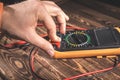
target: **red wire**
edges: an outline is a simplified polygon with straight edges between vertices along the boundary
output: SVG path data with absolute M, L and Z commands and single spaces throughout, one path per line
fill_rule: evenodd
M 34 63 L 35 59 L 35 55 L 38 51 L 38 49 L 36 49 L 35 52 L 31 53 L 30 60 L 30 64 L 32 72 L 34 74 L 34 78 L 35 77 L 37 78 L 33 80 L 44 80 L 40 78 L 35 72 Z
M 67 25 L 66 28 L 69 29 L 81 30 L 86 30 L 88 29 L 76 26 L 73 26 Z
M 35 55 L 32 55 L 31 60 L 31 65 L 32 71 L 35 71 L 34 65 L 34 61 Z
M 3 46 L 10 48 L 11 48 L 15 45 L 23 45 L 27 42 L 21 40 L 13 43 L 7 44 L 6 44 Z M 80 27 L 67 25 L 66 27 L 67 29 L 80 30 L 88 30 L 86 28 L 82 28 Z M 47 34 L 40 34 L 41 37 L 43 37 L 47 36 Z M 39 24 L 41 23 L 37 24 L 37 26 L 42 27 L 43 27 L 43 24 Z M 58 26 L 57 24 L 57 28 L 60 28 Z
M 69 78 L 63 79 L 66 80 L 71 80 L 76 78 L 80 78 L 81 77 L 90 75 L 103 72 L 108 71 L 112 69 L 113 69 L 113 67 L 109 67 L 109 68 L 104 69 L 91 72 L 78 75 L 77 76 L 73 76 Z M 26 43 L 25 41 L 20 41 L 13 43 L 4 45 L 7 47 L 11 47 L 15 45 L 15 44 L 20 45 L 22 45 Z M 86 28 L 82 28 L 75 26 L 71 26 L 67 25 L 67 27 L 66 25 L 67 29 L 71 29 L 82 30 L 88 30 Z M 34 62 L 35 54 L 37 50 L 33 53 L 31 60 L 31 67 L 33 71 L 35 70 L 34 67 Z M 43 25 L 44 24 L 39 24 L 36 26 L 42 27 Z M 120 66 L 120 63 L 117 65 Z M 45 33 L 44 37 L 46 35 Z M 57 27 L 58 29 L 58 26 Z M 42 36 L 43 38 L 43 35 Z
M 68 29 L 72 29 L 81 30 L 88 30 L 86 28 L 78 27 L 79 26 L 74 26 L 66 25 L 67 30 Z M 37 24 L 37 26 L 42 27 L 43 27 L 43 24 L 39 24 L 41 23 Z M 57 26 L 56 24 L 56 28 L 59 28 L 58 24 Z
M 85 76 L 91 75 L 94 74 L 103 72 L 108 71 L 114 68 L 112 67 L 108 67 L 110 68 L 106 68 L 104 69 L 91 72 L 82 74 L 75 76 L 73 76 L 69 78 L 63 79 L 66 80 L 70 80 L 78 78 Z M 120 66 L 120 63 L 117 65 Z
M 31 65 L 32 71 L 35 71 L 34 65 L 35 55 L 37 53 L 38 49 L 36 49 L 34 53 L 31 54 Z
M 113 67 L 109 67 L 109 68 L 104 69 L 91 72 L 82 74 L 75 76 L 73 76 L 69 78 L 63 79 L 66 80 L 71 80 L 76 78 L 80 78 L 81 77 L 90 75 L 103 72 L 108 71 L 112 69 L 113 69 Z M 26 43 L 27 42 L 21 41 L 19 41 L 17 42 L 5 45 L 7 47 L 11 47 L 15 45 L 15 44 L 20 45 L 22 45 Z M 81 27 L 67 25 L 66 28 L 69 29 L 82 30 L 88 30 L 85 28 L 79 28 Z M 33 71 L 35 70 L 34 67 L 34 60 L 35 56 L 34 56 L 37 50 L 33 53 L 31 60 L 31 67 Z M 44 24 L 39 24 L 36 26 L 42 27 L 43 25 Z M 47 35 L 45 34 L 44 36 L 44 34 L 40 36 L 45 37 Z M 120 66 L 120 63 L 117 65 Z M 57 28 L 59 28 L 58 25 Z

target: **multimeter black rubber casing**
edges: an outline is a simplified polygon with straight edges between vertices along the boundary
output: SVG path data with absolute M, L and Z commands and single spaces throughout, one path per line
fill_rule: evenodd
M 53 57 L 56 58 L 72 58 L 85 57 L 102 56 L 113 56 L 120 55 L 120 28 L 118 27 L 102 27 L 100 28 L 84 30 L 74 30 L 66 31 L 66 34 L 60 34 L 58 31 L 57 35 L 62 38 L 60 43 L 52 43 L 54 47 L 55 51 L 55 53 Z
M 119 31 L 116 31 L 118 30 L 112 27 L 105 27 L 101 28 L 86 30 L 79 30 L 71 31 L 67 31 L 65 35 L 58 33 L 56 34 L 61 37 L 62 41 L 61 41 L 59 49 L 58 47 L 55 47 L 56 50 L 61 51 L 68 51 L 79 50 L 98 49 L 111 48 L 120 47 L 120 35 Z

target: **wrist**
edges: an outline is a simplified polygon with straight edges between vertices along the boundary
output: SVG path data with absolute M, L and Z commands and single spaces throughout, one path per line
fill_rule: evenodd
M 0 2 L 0 29 L 2 24 L 2 20 L 3 8 L 3 3 Z

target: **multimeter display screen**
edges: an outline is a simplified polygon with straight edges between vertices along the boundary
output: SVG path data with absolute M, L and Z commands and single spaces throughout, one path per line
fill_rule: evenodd
M 95 31 L 97 40 L 98 40 L 98 45 L 102 45 L 100 46 L 107 45 L 112 45 L 116 44 L 117 41 L 115 37 L 117 37 L 113 34 L 116 34 L 112 31 L 114 30 L 106 29 L 99 29 Z
M 94 29 L 82 31 L 78 30 L 74 31 L 67 31 L 65 35 L 59 34 L 58 32 L 58 36 L 60 36 L 62 40 L 60 46 L 60 48 L 54 48 L 57 50 L 62 51 L 77 50 L 92 49 L 98 49 L 98 48 L 100 49 L 107 48 L 120 47 L 120 35 L 118 31 L 112 27 L 106 27 L 102 28 Z

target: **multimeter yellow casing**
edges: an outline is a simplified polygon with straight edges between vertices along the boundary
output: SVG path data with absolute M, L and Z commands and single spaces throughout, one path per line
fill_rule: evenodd
M 111 56 L 120 55 L 120 48 L 113 48 L 109 49 L 102 49 L 88 50 L 80 50 L 72 51 L 68 51 L 64 52 L 56 51 L 55 52 L 54 58 L 73 58 L 86 57 L 100 56 Z
M 56 58 L 73 58 L 86 57 L 103 56 L 113 56 L 120 55 L 120 28 L 118 27 L 103 27 L 101 28 L 93 29 L 82 31 L 83 30 L 69 31 L 65 34 L 67 35 L 62 35 L 58 34 L 62 39 L 61 43 L 56 45 L 52 45 L 55 46 L 55 50 L 54 53 L 55 53 L 53 57 Z M 59 45 L 59 47 L 57 46 Z

